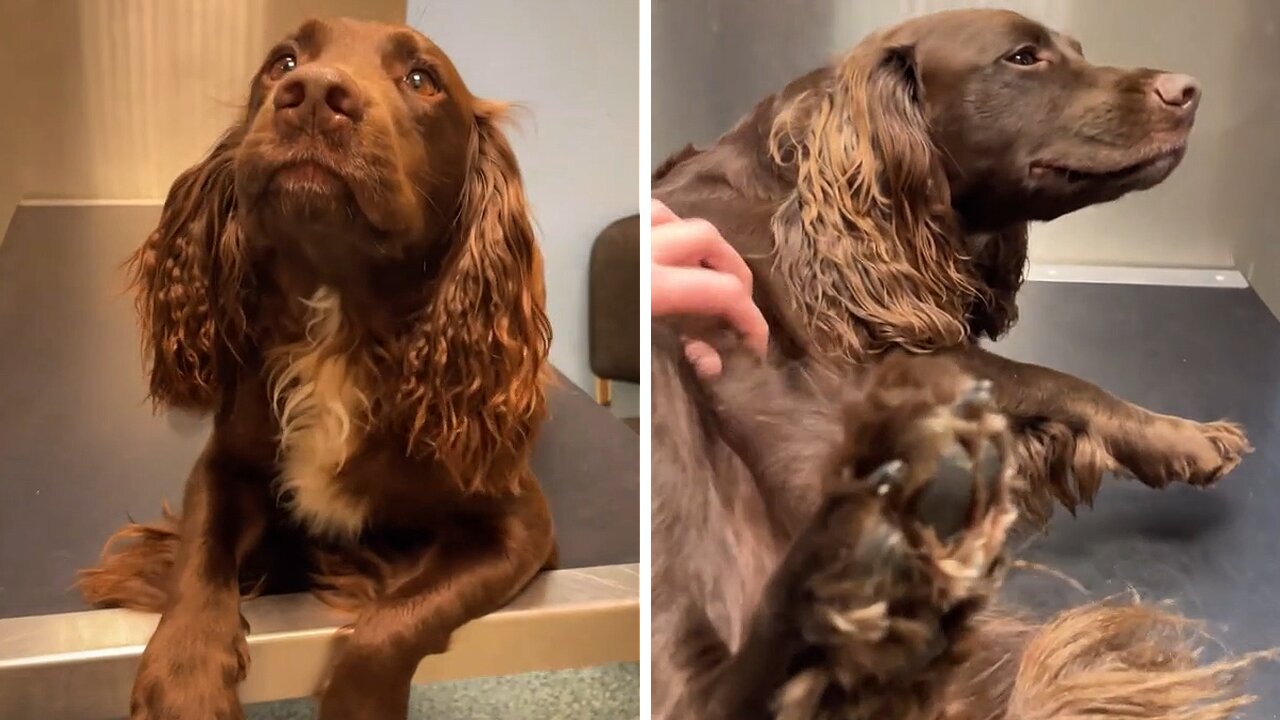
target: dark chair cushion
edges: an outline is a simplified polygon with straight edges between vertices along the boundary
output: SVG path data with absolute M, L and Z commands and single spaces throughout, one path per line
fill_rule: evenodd
M 640 218 L 637 214 L 614 221 L 598 235 L 593 245 L 589 267 L 589 342 L 590 364 L 593 373 L 601 379 L 638 383 L 640 379 Z

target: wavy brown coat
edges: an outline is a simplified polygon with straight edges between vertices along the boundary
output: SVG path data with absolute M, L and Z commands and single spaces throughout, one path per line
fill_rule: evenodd
M 411 28 L 337 19 L 309 21 L 281 41 L 251 80 L 248 108 L 205 159 L 175 180 L 158 224 L 130 262 L 154 400 L 159 406 L 213 415 L 213 431 L 186 484 L 181 512 L 156 525 L 129 525 L 113 538 L 99 567 L 86 571 L 79 584 L 88 601 L 163 613 L 144 654 L 132 693 L 131 718 L 242 718 L 236 690 L 249 665 L 239 599 L 247 592 L 313 590 L 326 602 L 354 612 L 350 632 L 320 692 L 320 718 L 404 718 L 412 675 L 424 655 L 444 651 L 455 628 L 506 603 L 557 556 L 550 512 L 530 467 L 530 453 L 545 412 L 546 359 L 550 340 L 540 256 L 515 155 L 501 130 L 505 105 L 473 96 L 443 51 Z
M 1229 471 L 1250 448 L 1241 429 L 1228 422 L 1204 423 L 1152 413 L 1066 374 L 998 357 L 978 344 L 1005 332 L 1017 319 L 1016 297 L 1027 260 L 1027 225 L 1157 185 L 1180 163 L 1201 95 L 1193 78 L 1158 71 L 1095 66 L 1086 61 L 1079 42 L 1008 11 L 958 11 L 925 16 L 873 34 L 842 58 L 792 81 L 707 149 L 687 147 L 654 171 L 654 195 L 681 216 L 707 218 L 745 256 L 755 275 L 755 296 L 772 328 L 769 366 L 727 368 L 722 382 L 707 388 L 683 370 L 677 334 L 698 331 L 679 324 L 654 329 L 654 689 L 659 717 L 837 717 L 970 718 L 1226 718 L 1245 702 L 1228 680 L 1240 662 L 1199 668 L 1186 620 L 1138 603 L 1081 607 L 1042 624 L 1003 610 L 955 614 L 927 605 L 901 614 L 943 623 L 917 637 L 937 664 L 922 661 L 895 677 L 896 650 L 877 645 L 839 660 L 818 653 L 840 692 L 815 705 L 768 703 L 815 656 L 812 635 L 788 651 L 763 652 L 750 638 L 782 632 L 823 604 L 791 593 L 780 607 L 765 601 L 824 568 L 794 546 L 796 538 L 820 536 L 823 477 L 813 458 L 858 460 L 845 439 L 877 427 L 888 448 L 913 425 L 894 425 L 895 407 L 923 394 L 934 408 L 954 402 L 954 393 L 930 394 L 938 379 L 974 376 L 992 381 L 993 408 L 1008 422 L 1010 469 L 1024 516 L 1043 522 L 1057 502 L 1072 510 L 1093 501 L 1105 472 L 1129 475 L 1155 488 L 1174 482 L 1210 484 Z M 902 391 L 896 396 L 860 379 L 897 350 L 941 356 L 947 365 L 889 374 Z M 899 572 L 888 558 L 868 578 Z M 892 522 L 911 528 L 911 511 Z

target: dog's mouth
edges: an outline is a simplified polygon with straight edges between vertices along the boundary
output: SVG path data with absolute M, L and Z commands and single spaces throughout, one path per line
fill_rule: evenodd
M 349 194 L 350 190 L 347 182 L 338 171 L 328 164 L 312 159 L 304 159 L 287 162 L 276 168 L 271 174 L 269 184 L 280 190 L 330 196 L 340 196 Z
M 245 194 L 247 208 L 251 207 L 286 220 L 292 219 L 335 226 L 366 226 L 381 232 L 395 232 L 406 225 L 397 206 L 387 191 L 392 179 L 387 172 L 389 161 L 351 147 L 339 151 L 313 143 L 282 143 L 268 137 L 242 149 L 236 180 Z
M 300 153 L 264 167 L 262 189 L 263 207 L 270 211 L 295 220 L 336 226 L 357 223 L 372 222 L 369 199 L 360 180 L 325 158 L 309 153 Z
M 1033 181 L 1057 180 L 1069 186 L 1092 184 L 1115 184 L 1130 181 L 1154 180 L 1158 182 L 1168 175 L 1186 152 L 1186 140 L 1154 147 L 1142 153 L 1135 159 L 1122 164 L 1107 164 L 1095 162 L 1052 159 L 1041 159 L 1030 162 L 1029 175 Z

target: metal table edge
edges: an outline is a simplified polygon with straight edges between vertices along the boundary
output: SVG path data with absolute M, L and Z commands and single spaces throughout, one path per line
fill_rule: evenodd
M 544 571 L 510 604 L 457 630 L 446 653 L 425 658 L 415 676 L 415 682 L 431 682 L 547 670 L 575 669 L 640 660 L 640 566 L 636 563 Z M 0 619 L 0 716 L 49 720 L 105 720 L 125 715 L 137 661 L 158 620 L 158 615 L 119 609 L 107 609 Z M 325 606 L 308 593 L 254 598 L 243 603 L 242 611 L 251 628 L 248 640 L 252 665 L 239 693 L 245 704 L 310 696 L 320 686 L 331 658 L 344 640 L 343 627 L 351 618 Z

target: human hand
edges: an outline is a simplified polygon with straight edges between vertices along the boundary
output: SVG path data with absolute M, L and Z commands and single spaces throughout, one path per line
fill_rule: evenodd
M 651 314 L 656 317 L 675 314 L 685 314 L 721 317 L 742 334 L 745 344 L 762 355 L 767 351 L 768 324 L 752 299 L 752 276 L 747 264 L 711 223 L 700 219 L 681 219 L 658 200 L 652 200 L 651 291 Z M 705 377 L 718 375 L 721 369 L 721 358 L 709 345 L 700 341 L 688 341 L 685 348 L 686 355 L 699 374 Z

